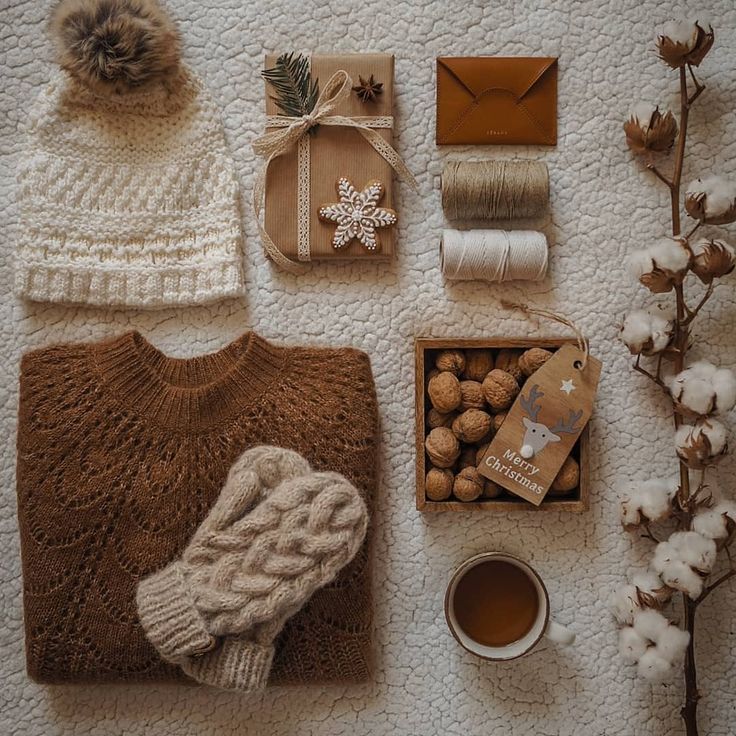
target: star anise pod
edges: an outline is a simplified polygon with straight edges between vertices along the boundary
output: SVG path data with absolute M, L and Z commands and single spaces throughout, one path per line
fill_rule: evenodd
M 352 91 L 356 93 L 363 103 L 375 101 L 376 97 L 383 93 L 383 83 L 375 81 L 373 73 L 367 80 L 359 75 L 359 84 L 352 87 Z

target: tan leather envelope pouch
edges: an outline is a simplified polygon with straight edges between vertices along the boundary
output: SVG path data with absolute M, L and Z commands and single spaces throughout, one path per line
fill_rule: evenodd
M 557 59 L 544 57 L 443 57 L 437 59 L 437 86 L 436 141 L 438 145 L 453 144 L 493 144 L 497 145 L 526 144 L 557 145 Z

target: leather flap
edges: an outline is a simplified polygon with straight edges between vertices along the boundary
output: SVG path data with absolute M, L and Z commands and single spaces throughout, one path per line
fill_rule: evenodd
M 506 91 L 511 93 L 517 100 L 521 100 L 545 75 L 548 70 L 557 65 L 557 58 L 551 57 L 441 57 L 436 60 L 468 93 L 472 97 L 476 99 L 492 91 Z

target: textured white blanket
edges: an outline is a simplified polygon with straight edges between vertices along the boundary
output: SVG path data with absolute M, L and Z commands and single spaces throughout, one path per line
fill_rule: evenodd
M 187 56 L 220 103 L 247 204 L 256 166 L 249 144 L 263 124 L 263 88 L 258 75 L 265 50 L 380 51 L 396 54 L 397 147 L 421 183 L 421 197 L 400 188 L 399 258 L 392 265 L 322 265 L 299 279 L 277 272 L 263 258 L 249 206 L 245 204 L 247 300 L 214 307 L 153 313 L 119 312 L 18 304 L 8 294 L 13 257 L 14 169 L 24 150 L 20 131 L 28 104 L 49 74 L 51 52 L 42 30 L 49 4 L 38 0 L 5 0 L 0 11 L 0 105 L 2 282 L 0 415 L 3 437 L 0 519 L 0 673 L 0 732 L 21 735 L 255 735 L 510 734 L 517 736 L 635 736 L 679 733 L 680 682 L 654 686 L 641 682 L 616 654 L 616 630 L 605 605 L 610 591 L 644 555 L 646 542 L 633 547 L 617 524 L 616 489 L 631 478 L 671 466 L 671 431 L 664 404 L 645 380 L 632 374 L 615 326 L 628 306 L 645 298 L 623 273 L 624 255 L 667 225 L 666 192 L 631 159 L 620 126 L 632 100 L 673 101 L 677 83 L 652 50 L 654 27 L 675 11 L 659 0 L 434 0 L 368 4 L 352 0 L 268 0 L 256 4 L 233 0 L 170 0 L 182 29 Z M 38 687 L 24 673 L 21 586 L 14 483 L 17 366 L 20 353 L 31 346 L 117 334 L 133 325 L 168 353 L 184 356 L 214 350 L 250 327 L 286 343 L 350 344 L 371 354 L 382 413 L 382 475 L 375 550 L 376 682 L 365 687 L 275 690 L 254 698 L 183 687 Z M 567 313 L 585 329 L 605 367 L 592 432 L 593 503 L 589 514 L 441 515 L 423 518 L 414 510 L 413 340 L 416 335 L 490 336 L 558 333 L 554 326 L 531 324 L 501 311 L 499 298 L 525 299 Z M 458 150 L 439 150 L 434 143 L 434 56 L 483 54 L 560 55 L 559 145 L 553 150 L 503 150 L 546 160 L 551 170 L 553 208 L 546 228 L 553 244 L 550 274 L 545 283 L 487 287 L 477 284 L 443 285 L 438 269 L 437 246 L 443 219 L 438 196 L 442 159 Z M 481 663 L 460 650 L 446 629 L 441 609 L 444 587 L 451 569 L 467 556 L 486 549 L 503 549 L 529 559 L 547 579 L 555 615 L 579 634 L 575 646 L 564 650 L 547 644 L 527 659 L 501 665 Z M 701 68 L 708 89 L 692 116 L 693 152 L 686 164 L 686 178 L 704 171 L 736 175 L 736 12 L 732 0 L 702 0 L 716 33 L 716 46 Z M 735 585 L 713 594 L 700 613 L 698 646 L 702 693 L 702 734 L 736 733 Z M 734 278 L 719 293 L 696 331 L 701 355 L 736 364 Z M 734 462 L 728 459 L 719 472 L 720 479 L 734 478 Z M 499 150 L 466 150 L 465 157 L 498 155 Z

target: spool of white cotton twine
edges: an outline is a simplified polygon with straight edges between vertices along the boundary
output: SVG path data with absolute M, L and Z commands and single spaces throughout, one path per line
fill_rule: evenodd
M 546 275 L 548 260 L 548 249 L 545 235 L 541 232 L 524 230 L 510 231 L 485 229 L 463 230 L 444 229 L 440 245 L 440 265 L 444 277 L 449 280 L 480 280 L 492 282 L 519 280 L 539 281 Z

